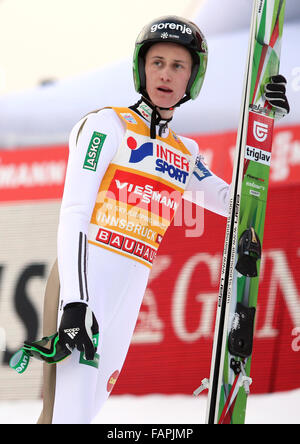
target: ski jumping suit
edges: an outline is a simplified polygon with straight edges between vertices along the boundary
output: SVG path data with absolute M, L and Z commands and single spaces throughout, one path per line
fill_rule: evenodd
M 177 135 L 167 126 L 160 128 L 160 135 L 154 139 L 150 138 L 150 120 L 152 111 L 143 101 L 135 108 L 107 108 L 91 113 L 76 124 L 70 135 L 68 164 L 58 230 L 58 261 L 60 284 L 60 299 L 58 315 L 58 326 L 65 304 L 72 302 L 86 302 L 94 313 L 99 325 L 98 363 L 91 365 L 84 360 L 76 348 L 70 358 L 56 366 L 56 383 L 52 423 L 90 423 L 108 397 L 120 372 L 126 356 L 137 319 L 153 261 L 162 238 L 173 217 L 182 197 L 191 200 L 190 191 L 204 191 L 205 208 L 222 215 L 227 216 L 229 187 L 223 180 L 215 176 L 199 159 L 198 145 L 195 141 Z

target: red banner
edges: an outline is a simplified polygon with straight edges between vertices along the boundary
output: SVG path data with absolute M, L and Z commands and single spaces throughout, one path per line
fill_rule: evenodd
M 56 199 L 61 198 L 63 190 L 68 154 L 66 146 L 59 146 L 55 147 L 40 147 L 16 150 L 12 151 L 0 151 L 0 202 L 35 200 L 52 199 Z

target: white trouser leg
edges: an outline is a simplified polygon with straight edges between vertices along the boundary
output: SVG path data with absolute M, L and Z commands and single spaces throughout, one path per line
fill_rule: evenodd
M 100 356 L 98 370 L 94 367 L 79 362 L 80 353 L 75 349 L 69 359 L 57 365 L 55 396 L 52 424 L 90 423 L 108 397 L 113 386 L 113 379 L 109 382 L 110 378 L 117 371 L 121 371 L 130 343 L 147 283 L 149 271 L 146 267 L 131 260 L 97 247 L 91 247 L 89 253 L 88 269 L 89 305 L 97 319 L 99 326 L 99 344 L 97 352 Z
M 94 396 L 97 383 L 97 369 L 93 367 L 79 363 L 80 353 L 75 349 L 70 357 L 56 366 L 56 384 L 54 406 L 52 424 L 89 424 L 93 416 L 93 412 Z
M 147 279 L 139 277 L 140 278 L 133 279 L 126 291 L 123 295 L 117 310 L 112 318 L 105 324 L 101 343 L 100 356 L 100 363 L 95 401 L 95 409 L 94 414 L 96 415 L 99 411 L 110 394 L 114 386 L 115 380 L 123 365 L 128 351 L 136 323 L 140 307 L 146 287 Z

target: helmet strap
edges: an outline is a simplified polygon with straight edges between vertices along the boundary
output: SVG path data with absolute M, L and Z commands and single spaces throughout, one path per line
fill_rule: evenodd
M 155 139 L 156 137 L 156 127 L 162 119 L 161 117 L 159 113 L 159 110 L 171 110 L 179 106 L 189 100 L 190 100 L 190 95 L 188 94 L 183 97 L 179 102 L 177 102 L 174 106 L 165 108 L 163 107 L 158 107 L 155 105 L 151 116 L 150 135 L 151 139 Z M 170 119 L 164 119 L 162 120 L 166 120 L 166 122 L 168 122 L 172 120 L 172 116 Z
M 172 121 L 172 117 L 168 119 L 166 119 L 162 118 L 159 112 L 159 110 L 171 110 L 175 107 L 166 108 L 162 108 L 158 107 L 151 102 L 149 98 L 144 95 L 143 95 L 141 99 L 134 105 L 129 107 L 135 111 L 139 114 L 140 114 L 139 110 L 139 106 L 140 106 L 142 102 L 145 102 L 152 111 L 151 114 L 150 119 L 147 120 L 150 122 L 150 138 L 155 140 L 156 136 L 156 125 L 160 125 L 160 129 L 159 134 L 161 137 L 162 132 L 167 126 L 168 122 Z

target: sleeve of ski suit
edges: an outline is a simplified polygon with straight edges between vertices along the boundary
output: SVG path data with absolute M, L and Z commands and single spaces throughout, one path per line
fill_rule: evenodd
M 230 192 L 230 185 L 225 182 L 225 181 L 214 174 L 205 164 L 202 160 L 199 160 L 196 166 L 182 198 L 195 203 L 213 212 L 226 217 L 228 217 Z M 195 160 L 199 154 L 199 148 L 197 143 L 193 140 L 181 136 L 183 142 L 191 152 Z
M 64 306 L 71 302 L 88 302 L 87 279 L 86 274 L 87 252 L 87 233 L 98 190 L 103 177 L 121 142 L 125 129 L 121 121 L 111 109 L 105 109 L 100 112 L 92 113 L 78 122 L 71 131 L 69 142 L 69 156 L 59 221 L 57 243 L 58 262 L 61 290 L 61 297 Z M 101 140 L 102 146 L 95 170 L 85 168 L 87 156 L 94 139 L 99 143 L 99 136 Z

